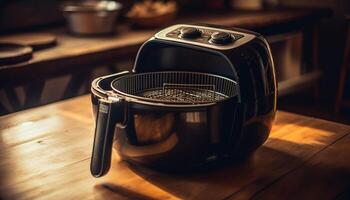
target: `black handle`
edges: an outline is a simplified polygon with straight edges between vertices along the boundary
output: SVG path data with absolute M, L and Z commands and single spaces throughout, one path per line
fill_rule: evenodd
M 123 121 L 124 116 L 123 101 L 119 99 L 113 101 L 104 99 L 100 99 L 99 102 L 98 110 L 95 129 L 95 133 L 91 163 L 90 169 L 91 173 L 94 177 L 100 177 L 104 175 L 109 171 L 111 159 L 112 146 L 113 142 L 114 130 L 116 123 Z

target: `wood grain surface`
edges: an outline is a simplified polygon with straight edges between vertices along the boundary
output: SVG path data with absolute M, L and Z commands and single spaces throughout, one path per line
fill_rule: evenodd
M 22 34 L 17 34 L 4 36 L 0 38 L 0 42 L 7 43 L 5 42 L 19 44 L 31 46 L 34 50 L 38 50 L 46 48 L 52 47 L 57 43 L 55 35 L 51 34 L 43 33 L 36 32 L 31 34 L 26 33 Z
M 120 160 L 116 154 L 113 155 L 112 169 L 105 177 L 98 179 L 94 178 L 90 175 L 89 168 L 92 146 L 94 125 L 91 112 L 89 95 L 0 117 L 0 199 L 156 199 L 270 199 L 322 199 L 349 198 L 348 193 L 350 182 L 350 126 L 280 111 L 278 112 L 276 121 L 268 141 L 247 160 L 221 166 L 212 169 L 189 174 L 168 174 L 156 172 L 139 166 L 134 166 Z

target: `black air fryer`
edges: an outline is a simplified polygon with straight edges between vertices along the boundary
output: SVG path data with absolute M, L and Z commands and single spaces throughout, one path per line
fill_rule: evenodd
M 273 63 L 268 43 L 262 36 L 256 33 L 240 29 L 219 27 L 208 25 L 195 25 L 179 24 L 167 28 L 159 32 L 143 44 L 137 55 L 132 72 L 127 71 L 95 79 L 92 84 L 92 100 L 94 115 L 96 119 L 95 135 L 91 165 L 91 172 L 94 177 L 101 177 L 109 171 L 112 147 L 116 150 L 122 159 L 156 169 L 168 171 L 178 171 L 195 169 L 208 163 L 226 159 L 233 159 L 248 155 L 264 143 L 268 137 L 276 113 L 276 82 Z

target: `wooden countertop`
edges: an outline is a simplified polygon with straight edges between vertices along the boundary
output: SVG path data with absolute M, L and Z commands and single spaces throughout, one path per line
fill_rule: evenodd
M 28 61 L 12 65 L 0 66 L 0 81 L 2 85 L 7 84 L 7 85 L 20 84 L 20 80 L 36 79 L 41 76 L 47 78 L 51 76 L 56 76 L 61 74 L 91 67 L 100 66 L 107 63 L 129 59 L 134 57 L 140 45 L 154 34 L 158 30 L 132 30 L 124 25 L 120 25 L 116 30 L 116 34 L 106 37 L 79 37 L 68 34 L 66 28 L 61 28 L 45 30 L 40 31 L 40 33 L 50 33 L 56 35 L 58 44 L 55 47 L 35 52 L 32 59 Z M 266 34 L 278 31 L 285 31 L 289 29 L 302 29 L 309 25 L 318 21 L 323 17 L 330 16 L 331 12 L 327 9 L 290 9 L 286 9 L 259 11 L 234 11 L 223 13 L 210 13 L 194 14 L 187 16 L 180 17 L 175 23 L 180 23 L 184 22 L 189 23 L 194 22 L 209 23 L 246 28 L 258 31 Z M 1 35 L 0 41 L 4 41 L 8 35 Z
M 0 117 L 0 199 L 155 199 L 246 199 L 252 197 L 256 199 L 320 199 L 349 198 L 350 174 L 350 126 L 299 115 L 278 111 L 277 119 L 268 141 L 248 160 L 209 171 L 204 173 L 176 175 L 159 173 L 139 167 L 132 167 L 114 155 L 112 169 L 108 175 L 100 179 L 96 179 L 91 176 L 89 170 L 90 157 L 93 139 L 93 124 L 89 96 L 83 96 L 77 98 Z

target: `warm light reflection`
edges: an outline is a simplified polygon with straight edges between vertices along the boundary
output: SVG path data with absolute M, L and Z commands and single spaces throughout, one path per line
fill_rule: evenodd
M 309 125 L 291 124 L 289 125 L 284 125 L 280 127 L 276 126 L 275 125 L 274 130 L 269 137 L 271 139 L 276 139 L 301 145 L 325 145 L 326 138 L 334 136 L 335 133 L 327 130 L 325 130 L 314 128 Z M 316 127 L 318 126 L 313 126 Z
M 34 124 L 34 122 L 30 121 L 26 121 L 28 122 L 24 122 L 19 125 L 20 127 L 27 128 Z
M 206 113 L 204 112 L 188 112 L 184 113 L 185 115 L 185 121 L 189 123 L 202 123 L 206 122 L 207 118 L 206 120 Z
M 61 126 L 62 128 L 62 124 L 67 124 L 67 120 L 62 120 L 64 119 L 57 116 L 51 116 L 53 117 L 44 118 L 40 120 L 36 121 L 26 121 L 20 124 L 10 128 L 3 130 L 3 133 L 1 134 L 1 138 L 6 145 L 12 145 L 22 143 L 30 140 L 37 137 L 46 135 L 51 132 L 57 131 Z

